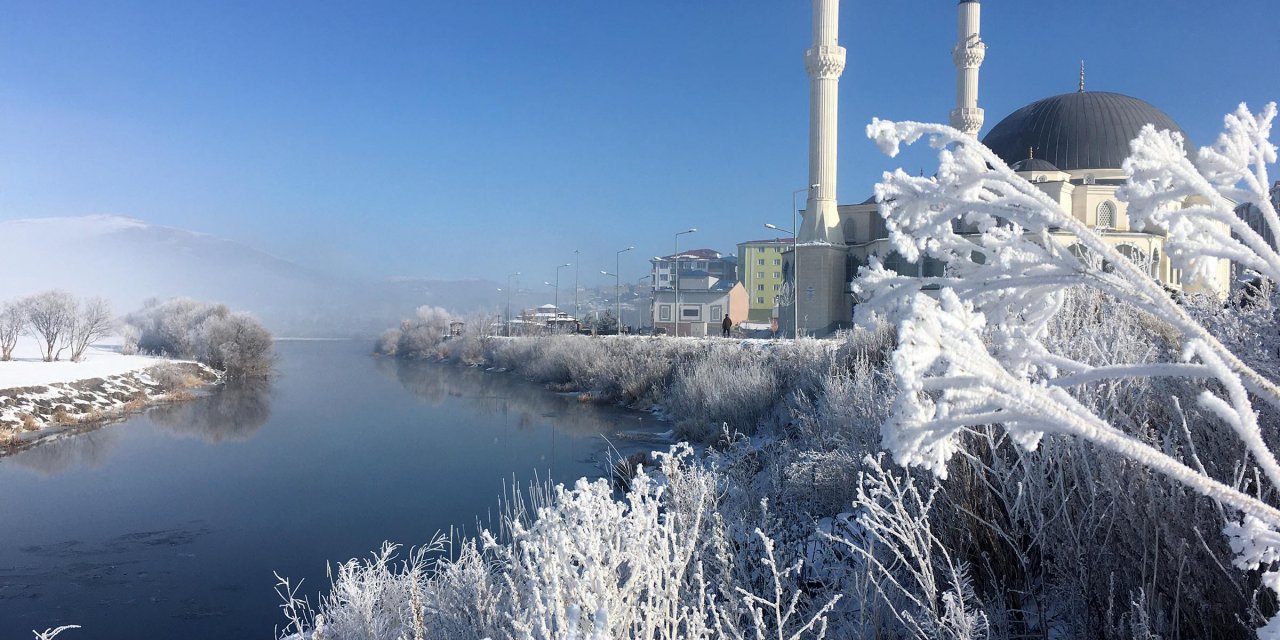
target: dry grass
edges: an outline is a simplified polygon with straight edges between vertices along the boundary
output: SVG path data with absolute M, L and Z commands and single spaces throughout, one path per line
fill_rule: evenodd
M 180 402 L 190 400 L 195 396 L 186 389 L 179 389 L 166 395 L 164 399 L 169 402 Z
M 40 424 L 31 414 L 21 414 L 20 417 L 21 424 L 20 429 L 28 431 L 34 431 L 40 428 Z
M 65 405 L 59 405 L 54 411 L 52 418 L 53 422 L 57 424 L 69 424 L 77 421 L 67 409 Z

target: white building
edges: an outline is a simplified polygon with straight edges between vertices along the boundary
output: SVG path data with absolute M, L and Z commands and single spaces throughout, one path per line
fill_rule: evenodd
M 1164 237 L 1131 229 L 1125 205 L 1114 196 L 1125 177 L 1120 165 L 1129 154 L 1129 143 L 1146 123 L 1182 133 L 1181 127 L 1162 111 L 1145 101 L 1118 93 L 1086 91 L 1082 66 L 1077 90 L 1033 102 L 1002 119 L 981 140 L 1017 172 L 1037 186 L 1078 219 L 1095 228 L 1112 245 L 1171 289 L 1182 290 L 1181 274 L 1171 266 L 1163 248 Z M 806 53 L 806 68 L 811 79 L 810 177 L 812 185 L 796 251 L 784 254 L 787 291 L 798 284 L 801 332 L 825 335 L 849 321 L 854 301 L 848 284 L 870 255 L 878 255 L 888 267 L 908 275 L 941 275 L 943 265 L 927 259 L 916 265 L 891 252 L 875 201 L 835 206 L 835 85 L 843 67 L 844 50 L 836 45 L 837 0 L 814 0 L 814 45 Z M 958 40 L 951 54 L 957 70 L 956 106 L 950 113 L 951 126 L 976 137 L 984 121 L 984 111 L 978 107 L 978 72 L 986 54 L 980 31 L 980 0 L 960 0 L 958 7 Z M 1227 291 L 1231 283 L 1231 267 L 1223 261 L 1217 290 Z M 1074 251 L 1084 251 L 1069 234 L 1057 234 L 1056 240 Z M 785 333 L 792 332 L 790 306 L 779 313 Z
M 678 292 L 675 287 L 655 290 L 653 305 L 653 323 L 655 330 L 664 331 L 669 335 L 702 337 L 717 334 L 726 315 L 736 324 L 745 321 L 748 315 L 748 300 L 745 288 L 733 279 L 721 279 L 704 271 L 682 271 Z

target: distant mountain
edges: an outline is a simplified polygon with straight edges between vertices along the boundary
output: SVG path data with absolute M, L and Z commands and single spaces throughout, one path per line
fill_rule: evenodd
M 502 295 L 494 283 L 420 280 L 370 281 L 311 269 L 227 239 L 171 227 L 152 225 L 130 217 L 102 216 L 30 219 L 0 221 L 0 301 L 58 287 L 82 296 L 99 295 L 109 298 L 120 314 L 136 309 L 148 298 L 182 296 L 219 302 L 254 313 L 278 335 L 311 336 L 369 336 L 395 324 L 419 305 L 430 304 L 463 313 L 496 310 Z

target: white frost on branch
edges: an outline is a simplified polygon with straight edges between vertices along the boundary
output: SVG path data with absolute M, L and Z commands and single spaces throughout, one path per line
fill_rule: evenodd
M 1263 440 L 1253 402 L 1257 398 L 1280 409 L 1280 387 L 1248 365 L 1171 298 L 1160 283 L 976 140 L 944 125 L 875 120 L 867 127 L 867 133 L 887 155 L 896 156 L 901 146 L 925 139 L 938 150 L 939 168 L 934 177 L 912 176 L 900 170 L 885 174 L 875 190 L 892 248 L 913 263 L 927 256 L 947 264 L 943 277 L 912 277 L 895 274 L 873 257 L 854 285 L 865 301 L 857 310 L 861 323 L 880 316 L 898 327 L 898 346 L 892 358 L 898 393 L 891 416 L 882 429 L 883 443 L 900 464 L 923 466 L 945 479 L 948 462 L 960 448 L 959 436 L 970 428 L 999 423 L 1022 446 L 1033 450 L 1046 432 L 1083 438 L 1167 476 L 1244 515 L 1226 529 L 1241 568 L 1261 567 L 1267 586 L 1280 593 L 1280 509 L 1252 494 L 1196 469 L 1107 422 L 1073 397 L 1069 390 L 1086 383 L 1115 378 L 1176 377 L 1193 379 L 1204 389 L 1197 402 L 1230 428 L 1272 489 L 1280 488 L 1280 465 Z M 1268 164 L 1276 162 L 1276 147 L 1267 139 L 1277 110 L 1273 103 L 1255 117 L 1244 105 L 1225 119 L 1225 132 L 1193 162 L 1186 157 L 1181 136 L 1147 126 L 1131 144 L 1132 157 L 1123 164 L 1129 178 L 1116 197 L 1126 202 L 1134 226 L 1166 237 L 1165 250 L 1186 281 L 1208 285 L 1221 260 L 1230 260 L 1280 282 L 1280 254 L 1234 212 L 1240 202 L 1253 203 L 1272 235 L 1280 231 L 1280 222 L 1268 193 Z M 1130 304 L 1172 328 L 1183 347 L 1180 362 L 1133 362 L 1094 367 L 1046 347 L 1048 326 L 1071 287 L 1089 287 Z M 1270 624 L 1262 631 L 1280 636 L 1280 628 Z

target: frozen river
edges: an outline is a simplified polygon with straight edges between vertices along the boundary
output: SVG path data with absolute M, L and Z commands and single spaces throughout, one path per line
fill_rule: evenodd
M 370 554 L 385 539 L 410 545 L 426 543 L 436 531 L 460 527 L 473 534 L 478 519 L 487 521 L 506 485 L 548 476 L 561 481 L 601 475 L 605 438 L 621 430 L 661 430 L 649 417 L 581 403 L 510 375 L 428 363 L 403 363 L 369 357 L 367 342 L 280 342 L 277 377 L 269 386 L 221 389 L 188 403 L 155 409 L 120 423 L 0 459 L 0 638 L 29 638 L 31 630 L 73 623 L 85 628 L 60 635 L 60 640 L 160 638 L 214 639 L 271 638 L 280 618 L 272 571 L 305 581 L 301 592 L 312 595 L 327 587 L 325 563 Z

